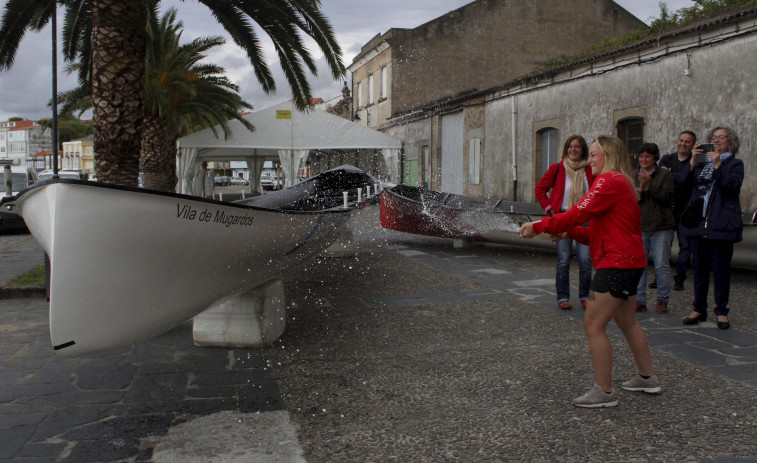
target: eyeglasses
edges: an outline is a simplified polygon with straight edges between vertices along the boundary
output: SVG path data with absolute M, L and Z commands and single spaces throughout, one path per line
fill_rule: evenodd
M 729 138 L 725 135 L 719 135 L 718 136 L 714 136 L 713 135 L 712 140 L 723 140 Z

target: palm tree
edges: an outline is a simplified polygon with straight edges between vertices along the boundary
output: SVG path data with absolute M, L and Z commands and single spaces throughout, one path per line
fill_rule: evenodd
M 222 67 L 210 64 L 196 64 L 204 57 L 207 50 L 225 43 L 222 37 L 198 38 L 185 45 L 179 45 L 183 24 L 176 21 L 176 9 L 168 9 L 158 23 L 156 11 L 150 16 L 147 47 L 145 107 L 145 122 L 142 135 L 141 158 L 145 187 L 166 191 L 173 191 L 177 183 L 176 168 L 176 141 L 180 137 L 209 126 L 220 125 L 225 137 L 230 134 L 228 122 L 233 119 L 240 121 L 249 130 L 254 129 L 238 112 L 253 107 L 239 97 L 239 88 L 222 75 L 225 71 Z
M 159 21 L 156 9 L 151 12 L 147 26 L 148 31 L 145 92 L 145 120 L 141 141 L 140 162 L 144 178 L 144 187 L 172 192 L 177 182 L 176 171 L 176 142 L 178 138 L 209 126 L 218 137 L 214 125 L 219 125 L 226 138 L 230 133 L 229 120 L 239 120 L 249 131 L 255 128 L 238 113 L 253 107 L 239 97 L 239 88 L 223 76 L 224 68 L 210 64 L 197 64 L 205 57 L 203 53 L 216 46 L 223 45 L 226 41 L 221 37 L 198 38 L 187 44 L 179 45 L 183 24 L 176 21 L 176 9 L 170 8 Z M 81 113 L 92 108 L 91 89 L 86 88 L 87 83 L 74 89 L 59 93 L 61 116 L 77 112 Z M 69 72 L 78 71 L 83 64 L 77 62 L 67 68 Z
M 82 64 L 79 75 L 80 83 L 92 80 L 95 149 L 97 153 L 96 164 L 98 178 L 108 182 L 136 185 L 138 180 L 139 152 L 143 119 L 144 84 L 146 55 L 145 41 L 148 12 L 158 4 L 160 0 L 7 0 L 0 25 L 0 70 L 11 68 L 20 42 L 27 31 L 40 31 L 50 20 L 56 5 L 63 5 L 66 11 L 63 34 L 63 52 L 67 61 L 72 62 L 78 57 Z M 276 87 L 271 72 L 263 58 L 260 39 L 252 24 L 257 24 L 273 42 L 296 103 L 303 109 L 311 96 L 305 68 L 313 74 L 317 73 L 316 64 L 303 41 L 302 32 L 314 39 L 323 52 L 333 77 L 337 80 L 344 72 L 340 50 L 330 25 L 320 11 L 320 0 L 197 0 L 210 10 L 213 16 L 231 36 L 233 41 L 245 50 L 258 80 L 267 93 L 275 92 Z

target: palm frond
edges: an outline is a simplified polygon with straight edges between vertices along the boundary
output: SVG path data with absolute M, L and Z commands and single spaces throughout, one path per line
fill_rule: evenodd
M 56 0 L 42 0 L 38 1 L 22 0 L 7 0 L 0 25 L 0 69 L 10 69 L 14 63 L 17 50 L 27 30 L 35 31 L 40 29 L 50 21 Z

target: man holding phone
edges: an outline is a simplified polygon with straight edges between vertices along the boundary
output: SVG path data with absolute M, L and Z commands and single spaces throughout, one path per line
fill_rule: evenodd
M 687 194 L 683 193 L 681 185 L 678 180 L 683 181 L 680 175 L 681 170 L 689 164 L 692 156 L 692 150 L 697 140 L 697 136 L 693 131 L 685 130 L 679 134 L 677 145 L 677 152 L 664 155 L 659 162 L 659 166 L 667 169 L 671 172 L 674 184 L 673 199 L 673 210 L 676 223 L 676 233 L 678 237 L 679 250 L 673 289 L 676 290 L 683 290 L 687 270 L 691 265 L 691 257 L 688 237 L 679 233 L 680 216 L 684 209 L 689 199 Z M 688 173 L 688 166 L 686 170 Z

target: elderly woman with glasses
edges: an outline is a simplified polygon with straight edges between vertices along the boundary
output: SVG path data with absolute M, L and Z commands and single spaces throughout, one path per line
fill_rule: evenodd
M 694 270 L 694 295 L 693 312 L 682 320 L 684 325 L 694 325 L 707 319 L 707 300 L 710 271 L 713 275 L 714 285 L 715 314 L 718 328 L 729 329 L 728 308 L 730 285 L 730 269 L 734 244 L 742 240 L 743 222 L 739 196 L 744 176 L 744 164 L 736 155 L 740 147 L 738 135 L 729 127 L 716 127 L 708 134 L 707 141 L 713 144 L 713 149 L 705 153 L 700 144 L 694 148 L 690 164 L 682 171 L 678 180 L 690 195 L 689 202 L 681 217 L 681 232 L 689 236 Z M 696 162 L 703 152 L 706 156 L 704 162 Z

